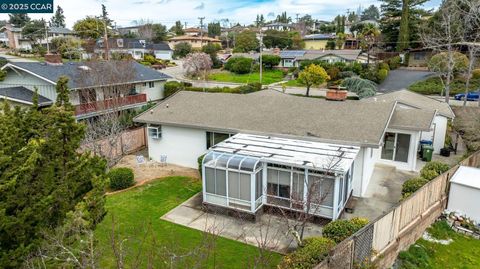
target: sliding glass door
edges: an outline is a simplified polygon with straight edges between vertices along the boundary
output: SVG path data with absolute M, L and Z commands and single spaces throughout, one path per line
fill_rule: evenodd
M 396 133 L 392 133 L 386 132 L 384 139 L 384 146 L 382 147 L 381 158 L 387 160 L 391 160 L 399 162 L 408 162 L 408 158 L 411 135 L 409 134 Z

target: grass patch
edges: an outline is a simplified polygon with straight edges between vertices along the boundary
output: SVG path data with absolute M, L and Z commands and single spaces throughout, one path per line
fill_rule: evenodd
M 165 261 L 171 260 L 164 249 L 179 255 L 185 254 L 202 245 L 202 241 L 206 238 L 203 232 L 175 224 L 161 219 L 163 215 L 201 190 L 201 184 L 199 180 L 186 177 L 167 177 L 124 192 L 108 196 L 106 206 L 108 213 L 102 223 L 98 224 L 95 234 L 99 242 L 99 251 L 101 255 L 100 268 L 115 268 L 114 256 L 110 242 L 112 227 L 112 215 L 115 219 L 115 228 L 118 242 L 125 239 L 124 244 L 126 259 L 126 268 L 146 268 L 149 250 L 148 246 L 155 244 L 156 259 L 154 268 L 158 268 L 159 264 L 163 267 L 169 267 Z M 214 251 L 209 253 L 205 267 L 226 268 L 248 268 L 247 263 L 252 261 L 258 251 L 256 247 L 221 237 L 214 242 Z M 198 262 L 198 257 L 180 259 L 173 268 L 189 268 L 193 264 Z M 274 268 L 281 258 L 280 254 L 274 254 L 269 268 Z M 142 263 L 136 266 L 132 264 L 138 254 Z M 145 235 L 144 245 L 140 243 Z
M 207 79 L 211 80 L 223 82 L 244 83 L 250 83 L 259 82 L 259 72 L 250 73 L 244 74 L 237 74 L 227 71 L 219 71 L 221 72 L 216 72 L 209 75 Z M 265 70 L 262 74 L 262 85 L 266 85 L 282 81 L 284 77 L 284 73 L 280 70 Z
M 283 84 L 284 85 L 288 87 L 301 87 L 305 88 L 307 87 L 298 81 L 299 80 L 294 79 L 292 80 L 290 80 Z M 310 88 L 326 88 L 327 84 L 325 83 L 324 83 L 320 85 L 315 85 Z
M 409 86 L 410 90 L 421 94 L 430 95 L 439 95 L 444 87 L 443 86 L 441 80 L 437 77 L 432 77 L 425 80 L 416 82 Z M 452 96 L 459 93 L 464 93 L 466 85 L 464 79 L 456 78 L 451 84 L 450 95 Z M 470 90 L 473 91 L 477 90 L 480 86 L 480 79 L 471 79 L 470 84 Z
M 445 221 L 440 221 L 435 223 L 427 230 L 434 238 L 443 240 L 452 238 L 453 242 L 448 245 L 444 245 L 420 239 L 406 251 L 399 253 L 400 266 L 398 268 L 406 269 L 415 268 L 438 269 L 451 268 L 478 268 L 480 264 L 480 240 L 474 239 L 470 237 L 454 232 Z

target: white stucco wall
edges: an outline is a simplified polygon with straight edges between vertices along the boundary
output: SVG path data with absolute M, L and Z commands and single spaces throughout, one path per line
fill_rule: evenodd
M 154 101 L 162 99 L 164 95 L 164 87 L 165 81 L 157 81 L 153 82 L 155 87 L 151 88 L 149 87 L 149 83 L 147 82 L 145 87 L 143 82 L 136 85 L 136 88 L 137 92 L 142 93 L 146 93 L 147 95 L 147 101 Z
M 55 86 L 37 77 L 31 75 L 18 69 L 18 73 L 9 68 L 6 68 L 7 74 L 4 81 L 0 82 L 0 87 L 6 87 L 23 86 L 33 91 L 36 85 L 39 94 L 55 102 L 57 96 Z
M 364 196 L 373 173 L 375 165 L 379 157 L 379 151 L 378 149 L 362 147 L 359 152 L 354 162 L 353 181 L 353 195 L 358 197 L 362 197 Z
M 468 217 L 476 221 L 476 222 L 480 222 L 480 207 L 478 206 L 480 202 L 480 190 L 470 187 L 451 182 L 451 184 L 449 197 L 447 209 L 450 211 L 458 211 L 464 214 Z
M 380 147 L 379 154 L 380 152 L 377 162 L 380 163 L 395 166 L 397 169 L 411 171 L 416 171 L 417 154 L 418 146 L 420 139 L 420 131 L 410 131 L 394 129 L 387 129 L 387 132 L 398 133 L 411 134 L 410 141 L 408 158 L 408 162 L 401 162 L 381 159 L 381 149 Z
M 149 157 L 156 161 L 160 161 L 160 155 L 167 155 L 167 163 L 171 163 L 192 168 L 198 168 L 197 158 L 206 152 L 206 132 L 205 130 L 168 126 L 162 126 L 162 137 L 158 140 L 148 137 L 148 143 Z
M 173 51 L 171 50 L 156 50 L 158 51 L 154 51 L 155 58 L 157 59 L 168 60 L 172 60 Z
M 421 135 L 421 140 L 431 140 L 433 141 L 434 153 L 439 154 L 442 147 L 443 148 L 444 146 L 446 133 L 447 131 L 448 120 L 445 116 L 437 115 L 434 119 L 432 126 L 432 131 L 428 132 L 422 132 Z

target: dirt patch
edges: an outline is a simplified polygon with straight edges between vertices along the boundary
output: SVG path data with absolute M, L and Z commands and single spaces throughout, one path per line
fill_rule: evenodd
M 199 174 L 197 169 L 190 168 L 176 165 L 172 164 L 167 164 L 163 166 L 157 165 L 148 164 L 144 164 L 138 165 L 136 159 L 136 155 L 127 155 L 120 160 L 114 167 L 127 167 L 132 169 L 134 173 L 134 178 L 137 183 L 137 185 L 145 182 L 164 177 L 175 176 L 183 176 L 195 178 L 199 178 Z
M 452 107 L 456 116 L 453 122 L 453 124 L 455 131 L 459 132 L 469 152 L 475 151 L 480 149 L 480 107 Z

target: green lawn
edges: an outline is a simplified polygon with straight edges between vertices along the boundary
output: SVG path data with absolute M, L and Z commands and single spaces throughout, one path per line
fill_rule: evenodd
M 223 82 L 244 83 L 248 83 L 259 82 L 259 72 L 244 74 L 237 74 L 227 71 L 219 71 L 221 72 L 216 72 L 209 75 L 207 79 L 211 80 Z M 262 75 L 262 84 L 267 85 L 273 83 L 282 81 L 284 76 L 283 72 L 279 70 L 265 70 Z
M 432 77 L 425 80 L 420 81 L 416 82 L 409 86 L 409 90 L 422 94 L 429 95 L 439 95 L 444 87 L 441 81 L 438 77 Z M 464 93 L 466 85 L 464 80 L 457 78 L 451 84 L 450 95 L 454 95 L 460 93 Z M 480 79 L 472 79 L 470 82 L 470 90 L 477 90 L 480 86 Z
M 179 259 L 172 268 L 189 268 L 191 264 L 201 262 L 200 256 L 208 254 L 205 265 L 200 268 L 247 268 L 259 251 L 256 247 L 221 237 L 213 240 L 200 231 L 171 223 L 160 219 L 160 217 L 201 190 L 201 181 L 185 177 L 167 177 L 125 192 L 108 196 L 106 206 L 108 213 L 102 223 L 98 225 L 95 233 L 99 241 L 99 250 L 101 254 L 101 261 L 100 268 L 113 268 L 115 262 L 111 244 L 112 216 L 115 220 L 115 229 L 118 236 L 117 241 L 125 239 L 124 244 L 127 259 L 126 268 L 146 268 L 148 259 L 154 258 L 155 262 L 153 268 L 171 268 L 166 261 L 170 261 L 171 256 L 166 251 L 172 252 L 176 255 L 181 255 L 196 249 L 200 249 L 199 254 Z M 267 267 L 274 268 L 281 258 L 280 254 L 272 254 L 271 264 Z M 214 244 L 211 252 L 204 251 L 206 243 Z M 132 265 L 134 260 L 143 261 L 138 265 Z M 154 256 L 148 254 L 154 248 Z M 139 259 L 135 259 L 138 254 Z
M 441 221 L 434 224 L 427 230 L 434 238 L 443 240 L 451 238 L 453 242 L 447 245 L 444 245 L 420 239 L 406 251 L 400 253 L 399 258 L 402 264 L 399 268 L 407 269 L 414 268 L 436 269 L 455 268 L 461 268 L 465 269 L 474 268 L 480 268 L 480 240 L 475 239 L 455 232 L 451 229 L 445 221 Z

